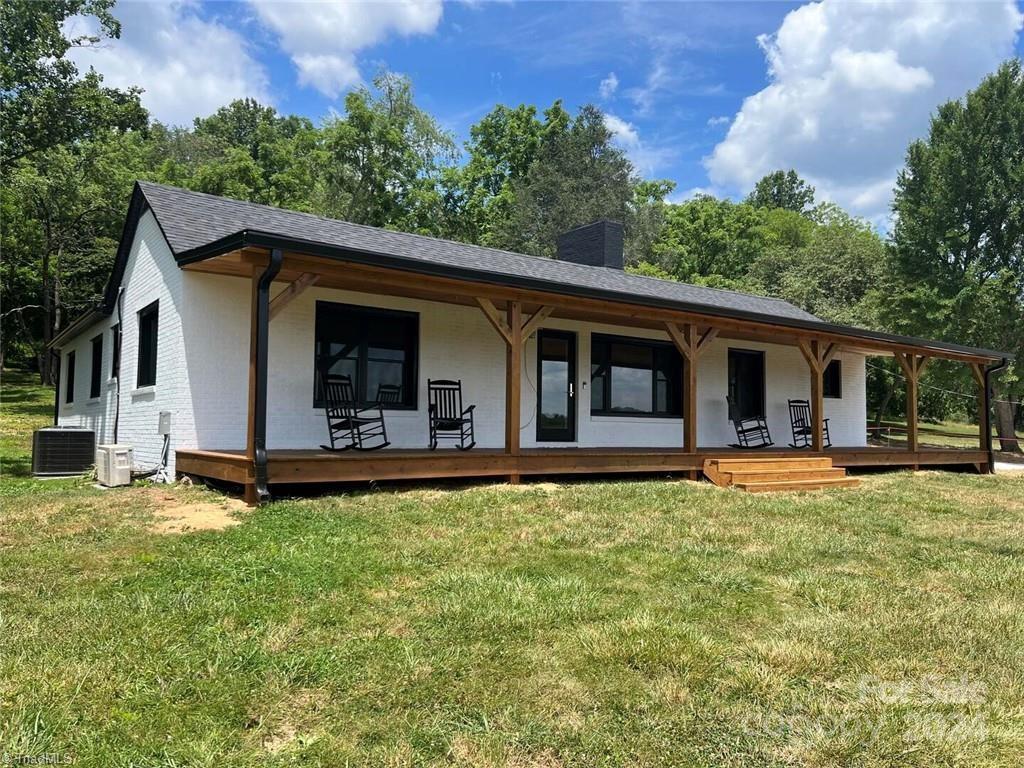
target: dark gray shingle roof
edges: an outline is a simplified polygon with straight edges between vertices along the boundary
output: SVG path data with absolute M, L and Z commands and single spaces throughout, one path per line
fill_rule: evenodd
M 782 300 L 634 275 L 615 269 L 582 265 L 417 235 L 392 231 L 145 182 L 138 183 L 159 222 L 173 252 L 178 257 L 245 230 L 250 230 L 327 245 L 407 259 L 459 270 L 467 270 L 549 283 L 555 292 L 561 286 L 624 294 L 624 298 L 677 302 L 721 311 L 758 314 L 805 321 L 819 321 L 816 317 Z

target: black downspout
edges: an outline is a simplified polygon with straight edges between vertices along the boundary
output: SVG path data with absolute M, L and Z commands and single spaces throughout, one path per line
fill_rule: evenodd
M 253 420 L 254 440 L 254 468 L 255 488 L 258 504 L 271 500 L 268 485 L 266 442 L 267 420 L 268 359 L 269 323 L 269 292 L 271 285 L 281 268 L 283 260 L 283 251 L 279 249 L 272 249 L 269 263 L 259 279 L 256 294 L 256 323 L 254 416 Z
M 57 427 L 59 422 L 60 400 L 61 376 L 62 356 L 59 352 L 56 356 L 56 376 L 53 411 L 53 425 Z M 52 350 L 46 350 L 46 354 L 52 354 Z
M 992 446 L 991 391 L 991 375 L 1004 369 L 1008 366 L 1009 362 L 1008 358 L 1003 358 L 1001 361 L 993 363 L 985 368 L 984 373 L 984 404 L 985 412 L 988 416 L 989 428 L 985 437 L 988 460 L 988 469 L 990 474 L 994 473 L 994 456 Z

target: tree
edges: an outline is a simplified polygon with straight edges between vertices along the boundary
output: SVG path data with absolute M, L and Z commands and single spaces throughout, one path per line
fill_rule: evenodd
M 498 246 L 544 257 L 554 257 L 557 235 L 603 217 L 627 223 L 636 183 L 631 165 L 622 151 L 613 145 L 602 114 L 595 106 L 584 106 L 570 122 L 558 103 L 545 113 L 546 125 L 534 158 L 524 178 L 512 183 L 514 200 L 507 220 L 497 223 L 495 237 Z
M 800 178 L 793 169 L 787 171 L 777 170 L 765 176 L 757 182 L 753 190 L 745 201 L 756 208 L 775 209 L 786 209 L 800 214 L 813 207 L 815 189 Z
M 928 137 L 911 143 L 895 189 L 894 209 L 897 219 L 892 238 L 892 294 L 886 317 L 893 328 L 922 335 L 926 334 L 980 346 L 1015 351 L 1019 360 L 1024 351 L 1024 104 L 1024 74 L 1020 60 L 1010 60 L 961 100 L 942 104 L 931 122 Z M 1023 388 L 1018 371 L 1012 368 L 1002 376 L 997 392 L 997 427 L 1004 448 L 1020 449 L 1012 431 Z
M 328 121 L 321 130 L 325 163 L 322 173 L 322 198 L 318 207 L 325 214 L 358 223 L 437 235 L 440 227 L 442 196 L 440 184 L 443 167 L 453 159 L 456 147 L 450 136 L 440 128 L 434 118 L 414 105 L 411 84 L 406 77 L 384 72 L 374 79 L 375 94 L 364 88 L 350 92 L 345 101 L 346 115 Z
M 4 219 L 3 237 L 5 270 L 16 279 L 10 284 L 4 281 L 4 350 L 20 346 L 23 353 L 30 352 L 35 358 L 44 382 L 52 382 L 51 360 L 46 346 L 65 323 L 95 304 L 109 274 L 132 183 L 141 172 L 141 135 L 109 133 L 71 147 L 59 146 L 36 154 L 32 163 L 20 163 L 2 191 Z
M 299 210 L 311 211 L 317 168 L 321 159 L 313 124 L 308 119 L 296 116 L 279 116 L 274 108 L 261 105 L 253 99 L 239 99 L 205 118 L 197 118 L 191 136 L 196 145 L 220 148 L 219 156 L 195 164 L 189 186 L 200 191 Z
M 123 91 L 102 87 L 102 78 L 93 69 L 80 78 L 77 67 L 65 57 L 70 48 L 94 45 L 103 37 L 119 37 L 120 25 L 110 12 L 115 0 L 6 0 L 0 7 L 0 40 L 3 46 L 0 61 L 0 94 L 3 104 L 0 114 L 0 167 L 6 175 L 15 161 L 56 146 L 95 137 L 112 128 L 121 131 L 143 128 L 148 117 L 139 100 L 140 88 Z M 99 35 L 84 34 L 67 37 L 65 30 L 70 19 L 77 16 L 92 17 L 98 23 Z
M 745 288 L 745 278 L 750 266 L 767 245 L 763 213 L 749 205 L 701 195 L 683 203 L 665 206 L 665 224 L 659 237 L 652 247 L 654 262 L 678 280 L 727 288 Z
M 564 131 L 569 117 L 557 100 L 545 114 L 546 120 L 539 120 L 535 106 L 522 104 L 514 108 L 499 104 L 487 115 L 470 128 L 470 137 L 465 146 L 467 162 L 459 168 L 453 168 L 445 179 L 446 236 L 482 245 L 495 245 L 499 238 L 498 233 L 509 219 L 515 199 L 514 185 L 524 180 L 534 160 L 543 136 L 552 131 Z

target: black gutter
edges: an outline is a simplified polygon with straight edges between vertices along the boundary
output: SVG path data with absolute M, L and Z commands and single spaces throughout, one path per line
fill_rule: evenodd
M 706 305 L 585 287 L 533 278 L 434 263 L 357 248 L 333 246 L 314 241 L 251 230 L 243 230 L 210 243 L 175 255 L 179 265 L 187 265 L 248 246 L 293 250 L 315 256 L 433 276 L 467 280 L 509 287 L 660 308 L 707 316 L 741 320 L 863 339 L 888 344 L 900 344 L 933 351 L 994 360 L 1013 357 L 1004 352 L 873 331 L 817 321 L 803 320 L 740 310 L 725 310 Z
M 256 304 L 254 321 L 256 325 L 255 354 L 254 366 L 255 372 L 254 411 L 253 425 L 255 490 L 257 501 L 263 503 L 271 500 L 268 485 L 266 442 L 267 420 L 269 313 L 269 292 L 271 285 L 281 268 L 283 260 L 283 250 L 274 248 L 271 253 L 269 264 L 259 278 L 255 298 Z
M 988 424 L 988 428 L 985 435 L 986 447 L 988 458 L 988 470 L 990 474 L 994 473 L 994 455 L 992 445 L 991 395 L 991 376 L 1007 367 L 1009 363 L 1009 359 L 1004 357 L 999 361 L 986 366 L 984 370 L 984 383 L 983 404 Z M 1000 443 L 1000 451 L 1003 447 Z

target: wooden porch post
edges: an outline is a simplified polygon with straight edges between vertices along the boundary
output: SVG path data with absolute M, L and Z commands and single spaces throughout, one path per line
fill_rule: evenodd
M 522 303 L 517 301 L 509 301 L 504 319 L 489 299 L 477 297 L 477 302 L 485 316 L 506 344 L 505 453 L 510 456 L 519 457 L 520 450 L 522 354 L 525 340 L 538 329 L 545 319 L 550 316 L 554 308 L 546 305 L 540 306 L 524 324 L 522 317 Z M 509 482 L 518 483 L 520 479 L 519 471 L 509 473 Z
M 698 447 L 697 432 L 698 389 L 697 380 L 698 366 L 697 362 L 702 351 L 717 335 L 718 331 L 714 328 L 708 328 L 702 336 L 698 336 L 697 327 L 693 324 L 686 324 L 681 327 L 672 322 L 666 322 L 666 329 L 683 359 L 683 450 L 687 453 L 695 453 Z M 697 472 L 689 472 L 690 479 L 696 479 Z
M 816 452 L 824 450 L 824 438 L 823 367 L 820 363 L 811 366 L 811 425 L 812 429 L 811 442 L 812 450 Z M 821 350 L 821 342 L 815 340 L 810 343 L 812 351 L 816 359 L 820 360 Z
M 988 451 L 989 445 L 989 437 L 991 433 L 991 423 L 986 394 L 986 379 L 983 365 L 979 363 L 969 363 L 972 374 L 978 386 L 978 410 L 979 432 L 979 446 L 982 451 Z
M 839 351 L 838 345 L 834 343 L 828 344 L 823 341 L 815 339 L 809 340 L 799 339 L 798 346 L 808 365 L 810 373 L 811 392 L 810 399 L 811 421 L 811 447 L 813 451 L 819 452 L 824 450 L 824 429 L 823 376 L 826 369 Z
M 918 386 L 920 376 L 929 358 L 911 353 L 893 352 L 896 358 L 904 372 L 907 384 L 907 402 L 906 406 L 907 418 L 907 451 L 916 452 L 919 446 L 917 425 L 918 419 Z
M 510 339 L 506 349 L 506 401 L 505 424 L 505 452 L 512 456 L 520 456 L 521 387 L 522 349 L 522 311 L 520 302 L 510 301 L 507 310 L 507 322 L 510 333 Z M 509 480 L 513 483 L 518 483 L 520 479 L 519 472 L 510 473 Z
M 244 487 L 244 502 L 252 507 L 258 504 L 258 500 L 253 472 L 255 457 L 256 386 L 257 346 L 257 317 L 258 289 L 260 270 L 254 267 L 251 281 L 250 344 L 248 382 L 248 408 L 246 450 L 248 473 L 252 482 L 247 482 Z

